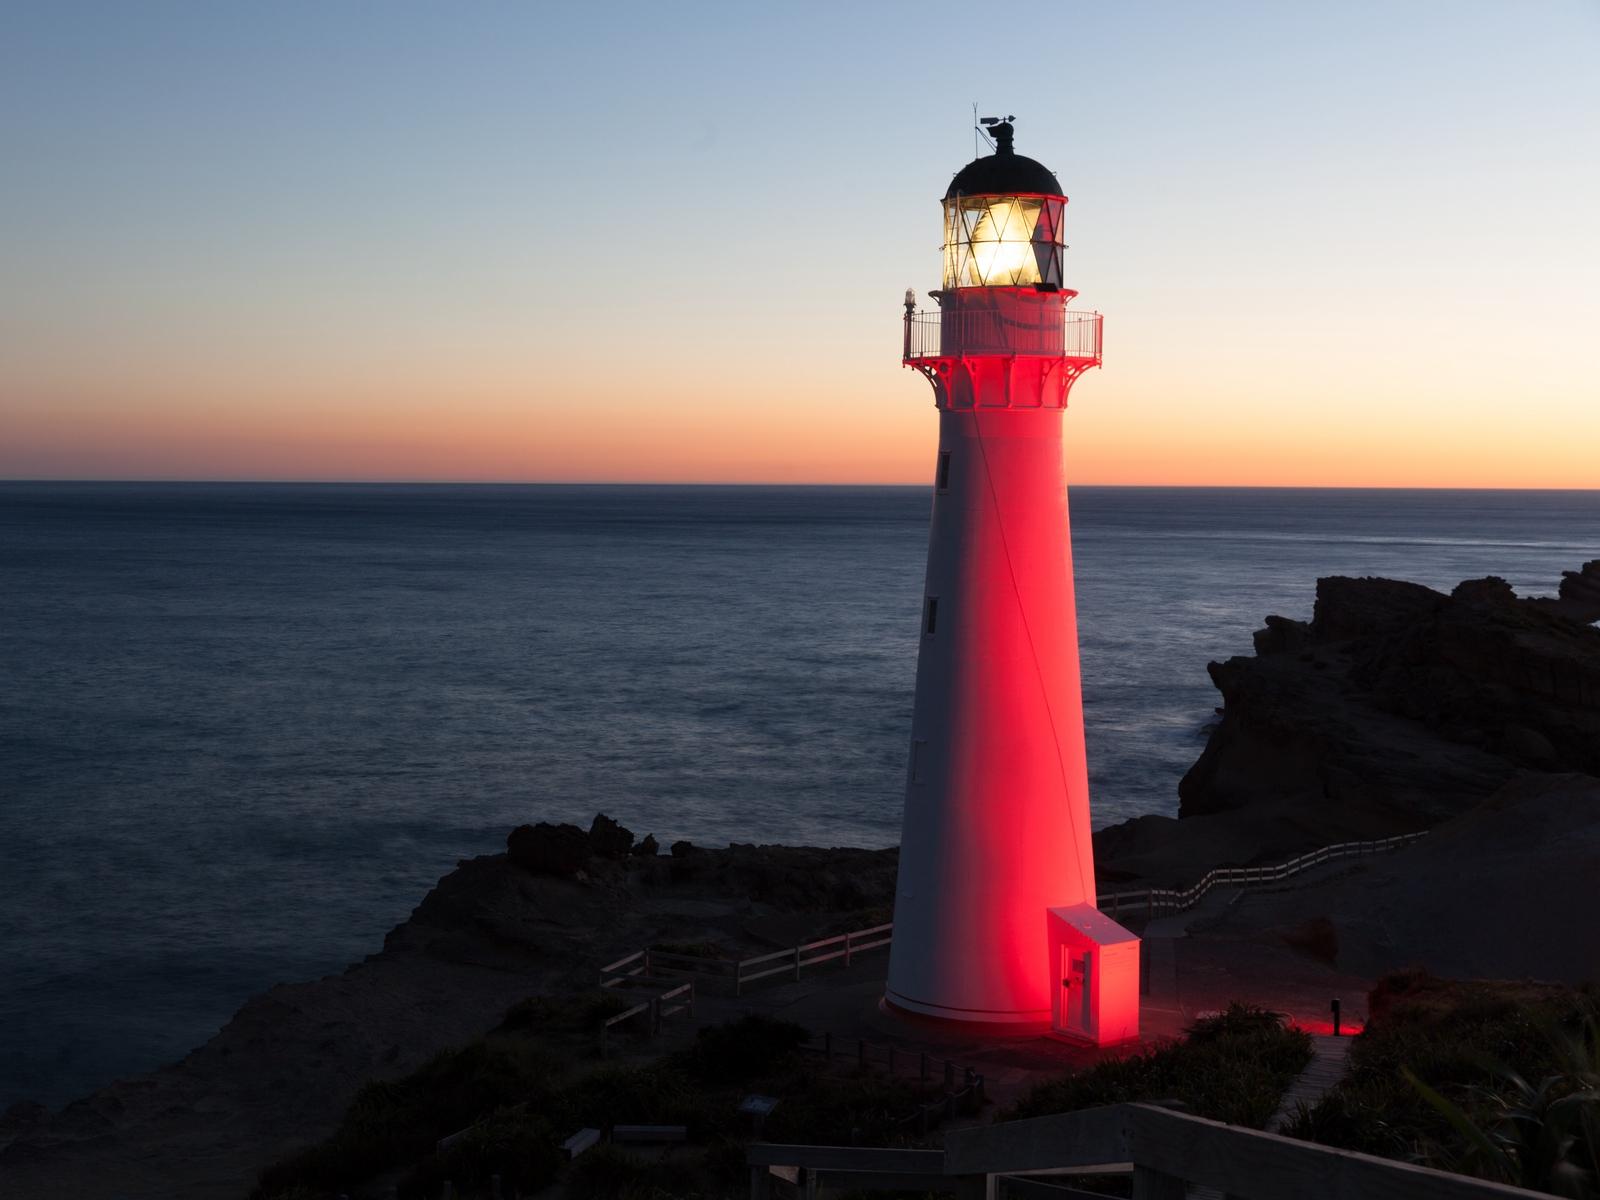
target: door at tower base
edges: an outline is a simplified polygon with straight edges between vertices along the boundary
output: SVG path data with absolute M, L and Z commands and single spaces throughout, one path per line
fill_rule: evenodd
M 1140 953 L 1138 937 L 1087 903 L 1048 909 L 1049 955 L 1056 984 L 1052 1011 L 1052 1032 L 1060 1038 L 1104 1046 L 1138 1038 Z

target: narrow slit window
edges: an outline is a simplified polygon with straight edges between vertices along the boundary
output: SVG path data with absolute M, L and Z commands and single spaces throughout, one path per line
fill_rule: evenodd
M 925 635 L 932 635 L 936 632 L 938 611 L 938 597 L 928 596 L 925 600 L 924 629 Z
M 936 475 L 936 490 L 940 492 L 947 492 L 949 485 L 951 458 L 951 451 L 941 451 L 938 456 Z

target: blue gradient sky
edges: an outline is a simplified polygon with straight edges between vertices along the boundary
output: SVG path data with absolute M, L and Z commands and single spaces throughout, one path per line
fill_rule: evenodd
M 1072 477 L 1097 482 L 1600 486 L 1600 338 L 1600 4 L 1428 2 L 1388 4 L 678 5 L 8 3 L 0 45 L 0 475 L 15 477 L 921 480 L 935 437 L 923 384 L 897 365 L 900 291 L 937 286 L 940 192 L 973 151 L 969 109 L 1018 114 L 1018 148 L 1053 167 L 1070 195 L 1068 281 L 1107 316 L 1107 366 L 1074 392 Z

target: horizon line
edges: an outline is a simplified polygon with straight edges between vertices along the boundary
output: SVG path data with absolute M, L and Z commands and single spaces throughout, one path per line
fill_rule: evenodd
M 871 488 L 896 489 L 932 487 L 931 482 L 730 480 L 672 480 L 402 479 L 342 479 L 153 477 L 145 478 L 84 477 L 0 477 L 0 485 L 72 485 L 135 486 L 139 485 L 373 487 L 615 487 L 754 488 Z M 1122 490 L 1168 490 L 1412 492 L 1550 492 L 1583 493 L 1600 492 L 1600 487 L 1527 487 L 1503 485 L 1243 484 L 1151 483 L 1102 483 L 1084 481 L 1067 483 L 1069 488 L 1098 488 Z

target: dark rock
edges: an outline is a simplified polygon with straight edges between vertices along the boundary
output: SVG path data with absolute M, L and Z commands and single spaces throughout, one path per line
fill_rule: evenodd
M 1278 850 L 1310 849 L 1320 839 L 1362 838 L 1427 827 L 1466 811 L 1527 766 L 1600 775 L 1600 630 L 1573 618 L 1568 601 L 1600 581 L 1600 565 L 1590 563 L 1582 573 L 1568 573 L 1561 601 L 1519 601 L 1505 581 L 1494 577 L 1462 583 L 1450 597 L 1418 585 L 1381 579 L 1326 578 L 1319 581 L 1314 618 L 1307 627 L 1273 617 L 1257 639 L 1257 655 L 1209 665 L 1210 675 L 1224 698 L 1223 715 L 1201 756 L 1180 784 L 1180 817 L 1252 813 L 1257 821 L 1269 818 L 1283 836 L 1298 826 L 1302 843 L 1279 842 Z M 1129 856 L 1145 852 L 1143 839 L 1122 847 Z
M 690 842 L 686 840 L 680 840 L 671 844 L 670 853 L 673 858 L 684 858 L 694 855 L 704 853 L 700 848 L 696 847 Z
M 1266 628 L 1256 631 L 1253 635 L 1254 648 L 1257 655 L 1263 655 L 1299 651 L 1307 644 L 1309 633 L 1308 623 L 1270 614 L 1266 619 Z
M 1451 597 L 1457 600 L 1478 604 L 1514 604 L 1517 599 L 1515 592 L 1505 579 L 1497 576 L 1489 576 L 1481 579 L 1463 581 L 1452 590 Z
M 567 877 L 578 874 L 592 855 L 590 836 L 579 827 L 569 824 L 552 824 L 541 822 L 534 825 L 522 825 L 513 830 L 507 837 L 507 852 L 510 859 L 534 873 Z
M 1537 767 L 1555 766 L 1559 760 L 1555 748 L 1545 736 L 1534 730 L 1518 725 L 1506 727 L 1502 743 L 1503 754 Z
M 591 853 L 598 857 L 619 860 L 628 856 L 635 842 L 633 833 L 601 812 L 595 816 L 588 834 Z
M 1575 614 L 1578 619 L 1592 622 L 1600 619 L 1600 559 L 1588 561 L 1577 572 L 1565 571 L 1559 587 L 1559 598 L 1570 605 L 1587 610 L 1587 615 Z
M 647 834 L 633 847 L 633 855 L 643 857 L 652 857 L 659 854 L 659 843 L 653 834 Z
M 0 1141 L 27 1133 L 44 1123 L 49 1118 L 49 1109 L 43 1104 L 31 1101 L 17 1101 L 0 1114 Z

